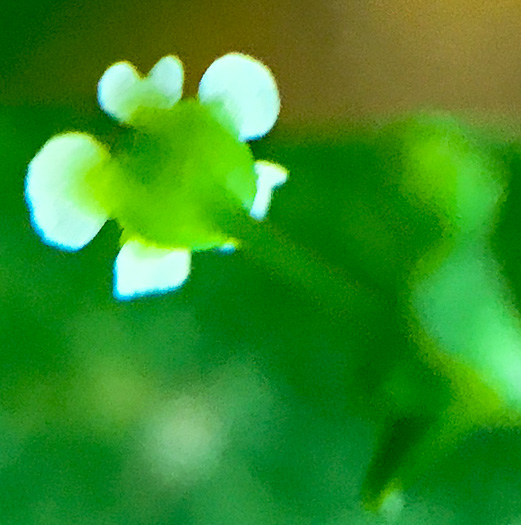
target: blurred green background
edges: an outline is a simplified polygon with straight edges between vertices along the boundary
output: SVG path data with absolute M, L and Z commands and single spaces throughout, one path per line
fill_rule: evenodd
M 0 251 L 0 522 L 11 524 L 354 525 L 396 522 L 406 524 L 521 524 L 521 444 L 517 376 L 504 378 L 521 360 L 516 322 L 513 349 L 498 352 L 519 305 L 520 156 L 515 124 L 521 103 L 519 71 L 521 8 L 518 2 L 392 2 L 263 0 L 255 3 L 234 1 L 66 2 L 44 0 L 3 5 L 0 39 L 0 140 L 2 213 Z M 275 197 L 268 224 L 288 237 L 287 253 L 196 254 L 190 282 L 176 293 L 124 303 L 112 298 L 112 267 L 120 234 L 112 223 L 84 250 L 70 255 L 43 245 L 31 227 L 22 194 L 26 165 L 50 135 L 74 129 L 110 138 L 114 125 L 96 108 L 96 82 L 109 63 L 126 58 L 146 72 L 163 54 L 176 53 L 185 61 L 188 94 L 195 94 L 198 80 L 213 59 L 231 50 L 250 53 L 272 67 L 282 92 L 283 109 L 278 127 L 265 139 L 252 145 L 256 155 L 288 166 L 292 179 Z M 421 289 L 422 276 L 437 276 L 445 260 L 464 275 L 432 285 L 451 307 L 434 310 L 432 334 L 417 327 L 421 300 L 436 302 L 437 294 Z M 388 120 L 388 116 L 428 107 L 464 113 L 471 122 L 508 121 L 508 128 L 474 131 L 443 115 Z M 381 513 L 367 512 L 361 502 L 363 491 L 377 491 L 394 475 L 407 481 L 405 494 L 389 498 Z M 466 200 L 446 180 L 469 176 L 463 191 L 476 205 L 479 225 L 461 227 L 459 202 Z M 330 272 L 361 285 L 352 298 L 331 291 Z M 489 336 L 493 361 L 458 343 Z M 312 279 L 295 264 L 302 248 L 322 271 Z M 430 430 L 453 446 L 432 451 Z M 500 194 L 491 216 L 480 215 L 495 190 Z M 474 248 L 483 245 L 482 266 L 472 267 Z M 506 421 L 491 410 L 496 392 Z M 285 265 L 268 264 L 276 255 Z

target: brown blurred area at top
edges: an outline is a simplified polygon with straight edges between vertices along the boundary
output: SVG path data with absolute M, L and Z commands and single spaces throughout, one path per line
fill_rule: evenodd
M 435 108 L 493 114 L 521 115 L 521 1 L 435 0 L 431 1 L 411 0 L 368 1 L 364 0 L 259 0 L 255 2 L 214 0 L 82 1 L 73 2 L 42 0 L 37 3 L 23 2 L 3 11 L 4 35 L 0 42 L 0 104 L 63 103 L 94 106 L 96 83 L 107 66 L 118 60 L 129 60 L 145 72 L 164 54 L 177 54 L 186 65 L 186 93 L 195 94 L 198 80 L 208 65 L 217 57 L 229 51 L 242 51 L 261 59 L 274 70 L 283 96 L 283 119 L 287 121 L 312 121 L 344 116 L 356 117 L 400 112 L 420 108 Z

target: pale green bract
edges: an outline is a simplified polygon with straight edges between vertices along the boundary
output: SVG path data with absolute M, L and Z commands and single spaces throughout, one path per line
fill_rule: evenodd
M 109 67 L 98 84 L 98 100 L 102 109 L 122 125 L 121 136 L 115 145 L 108 147 L 86 133 L 71 132 L 52 137 L 31 161 L 26 178 L 25 194 L 33 226 L 46 243 L 65 250 L 75 251 L 90 243 L 108 219 L 115 219 L 122 228 L 122 246 L 114 264 L 114 293 L 117 298 L 125 299 L 173 290 L 181 286 L 189 276 L 192 251 L 215 249 L 230 251 L 238 242 L 234 235 L 234 220 L 243 213 L 261 221 L 266 216 L 274 188 L 286 182 L 288 172 L 280 165 L 263 160 L 255 162 L 249 147 L 243 142 L 264 136 L 275 125 L 280 109 L 279 94 L 272 73 L 260 62 L 243 54 L 231 53 L 216 60 L 201 78 L 197 99 L 181 100 L 184 76 L 182 63 L 177 57 L 167 56 L 158 61 L 145 78 L 129 62 L 120 62 Z

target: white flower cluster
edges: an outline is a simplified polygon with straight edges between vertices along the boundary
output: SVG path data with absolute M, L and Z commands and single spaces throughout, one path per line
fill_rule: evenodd
M 117 151 L 113 152 L 88 134 L 73 132 L 55 136 L 48 141 L 30 163 L 26 179 L 26 198 L 33 226 L 45 242 L 62 249 L 72 251 L 80 249 L 93 239 L 108 219 L 115 219 L 123 229 L 122 246 L 114 264 L 114 295 L 122 299 L 168 291 L 180 287 L 190 274 L 192 250 L 205 248 L 189 242 L 161 242 L 144 227 L 131 227 L 128 217 L 149 215 L 155 217 L 157 210 L 139 209 L 147 206 L 145 197 L 114 205 L 113 201 L 126 199 L 121 189 L 132 185 L 131 179 L 125 179 Z M 238 148 L 245 148 L 241 143 L 264 136 L 275 124 L 280 108 L 279 94 L 272 74 L 262 63 L 246 55 L 231 53 L 216 60 L 207 70 L 200 81 L 198 96 L 184 112 L 208 111 L 224 133 L 232 134 Z M 158 119 L 175 121 L 179 113 L 175 110 L 189 101 L 181 101 L 184 76 L 182 62 L 175 56 L 167 56 L 158 61 L 146 77 L 141 77 L 133 65 L 127 62 L 116 63 L 107 69 L 98 84 L 98 101 L 103 110 L 127 128 L 141 130 Z M 254 219 L 262 220 L 267 213 L 273 189 L 287 181 L 287 171 L 279 165 L 266 161 L 253 161 L 248 147 L 246 157 L 251 164 L 243 173 L 251 174 L 251 180 L 232 180 L 239 171 L 230 168 L 230 161 L 218 169 L 229 171 L 219 175 L 219 180 L 226 180 L 226 188 Z M 157 199 L 157 208 L 179 207 L 175 220 L 183 213 L 191 217 L 200 209 L 211 206 L 210 200 L 188 208 L 181 196 L 168 200 Z M 208 247 L 233 247 L 233 239 L 208 242 Z M 174 157 L 162 176 L 174 177 L 176 168 Z M 132 165 L 133 153 L 143 155 L 143 148 L 137 152 L 125 151 L 125 162 Z M 161 157 L 169 156 L 168 138 L 162 143 Z M 162 188 L 144 188 L 142 195 L 162 191 Z M 182 161 L 184 165 L 197 166 L 197 158 Z M 151 156 L 148 163 L 153 171 L 157 159 Z M 194 180 L 199 181 L 207 173 L 194 173 Z M 197 126 L 186 125 L 188 132 L 197 133 Z M 158 213 L 156 221 L 164 221 L 165 214 Z M 212 192 L 205 190 L 201 199 Z M 254 190 L 248 195 L 247 187 Z M 187 143 L 194 143 L 189 137 Z

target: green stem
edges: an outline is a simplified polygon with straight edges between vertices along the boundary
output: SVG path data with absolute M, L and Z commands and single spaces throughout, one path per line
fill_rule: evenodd
M 267 221 L 259 223 L 249 217 L 237 221 L 235 230 L 240 240 L 240 250 L 260 266 L 302 291 L 304 291 L 332 315 L 337 316 L 359 317 L 366 315 L 374 315 L 375 310 L 390 307 L 390 301 L 378 289 L 370 287 L 353 277 L 348 276 L 325 262 L 315 253 L 297 244 Z

